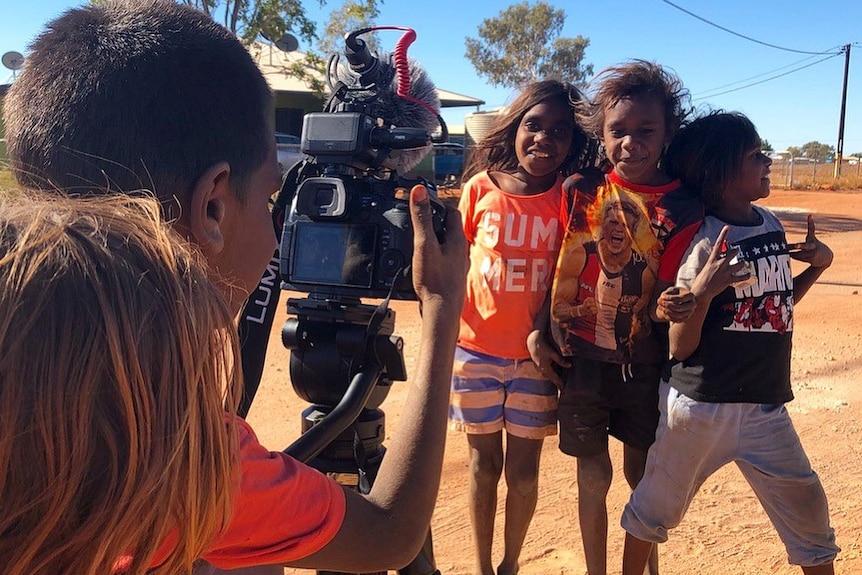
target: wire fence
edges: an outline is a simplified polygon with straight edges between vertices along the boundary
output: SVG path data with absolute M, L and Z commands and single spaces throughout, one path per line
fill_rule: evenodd
M 839 177 L 835 178 L 835 164 L 831 162 L 827 163 L 813 159 L 800 157 L 791 158 L 785 157 L 774 157 L 771 169 L 771 185 L 778 188 L 791 189 L 843 189 L 862 188 L 862 158 L 844 158 L 842 162 Z

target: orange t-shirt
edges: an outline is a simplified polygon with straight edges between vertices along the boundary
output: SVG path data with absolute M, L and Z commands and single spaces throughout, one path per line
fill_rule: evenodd
M 238 420 L 241 466 L 241 487 L 234 497 L 234 510 L 229 525 L 212 543 L 202 558 L 218 568 L 227 569 L 266 564 L 282 564 L 309 556 L 324 547 L 335 535 L 342 525 L 345 512 L 345 495 L 342 486 L 318 471 L 303 464 L 282 452 L 270 452 L 260 444 L 250 426 L 242 420 Z M 163 562 L 176 543 L 175 534 L 165 542 L 154 558 L 153 567 Z
M 466 237 L 470 245 L 470 268 L 468 272 L 466 300 L 461 317 L 459 345 L 492 356 L 510 359 L 525 359 L 530 357 L 526 344 L 526 337 L 533 328 L 534 320 L 542 307 L 554 275 L 554 269 L 562 240 L 568 208 L 562 190 L 562 176 L 547 191 L 530 196 L 508 194 L 497 187 L 485 171 L 472 177 L 462 189 L 459 208 Z

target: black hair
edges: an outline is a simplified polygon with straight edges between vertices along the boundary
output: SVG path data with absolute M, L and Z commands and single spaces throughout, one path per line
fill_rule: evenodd
M 626 63 L 606 68 L 597 74 L 591 82 L 595 87 L 591 106 L 587 109 L 582 121 L 587 130 L 596 135 L 602 134 L 606 110 L 613 107 L 623 99 L 654 98 L 661 102 L 664 110 L 666 131 L 668 138 L 672 137 L 690 114 L 689 93 L 675 73 L 656 63 L 643 60 L 633 60 Z
M 745 154 L 762 143 L 753 123 L 743 113 L 714 110 L 692 121 L 680 129 L 665 153 L 663 164 L 666 173 L 701 195 L 706 210 L 714 209 L 721 204 L 723 191 L 738 177 Z
M 203 171 L 223 160 L 231 165 L 231 181 L 241 200 L 250 175 L 263 164 L 272 148 L 271 91 L 248 51 L 232 33 L 195 8 L 165 0 L 110 0 L 69 10 L 51 22 L 32 44 L 24 69 L 5 97 L 6 138 L 13 171 L 21 186 L 37 189 L 56 189 L 83 194 L 150 189 L 162 198 L 186 198 Z

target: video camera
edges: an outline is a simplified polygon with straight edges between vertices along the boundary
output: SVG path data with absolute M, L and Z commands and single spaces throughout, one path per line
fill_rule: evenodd
M 436 90 L 422 69 L 406 59 L 406 46 L 416 38 L 413 29 L 387 26 L 360 30 L 345 36 L 347 67 L 338 68 L 338 55 L 331 56 L 327 74 L 332 94 L 322 112 L 305 115 L 300 148 L 310 157 L 289 168 L 273 207 L 273 222 L 281 234 L 278 252 L 243 310 L 240 328 L 244 390 L 238 413 L 245 417 L 260 383 L 267 343 L 280 290 L 275 285 L 277 265 L 282 288 L 309 293 L 307 298 L 288 298 L 288 317 L 282 329 L 282 343 L 290 352 L 290 379 L 296 393 L 311 404 L 303 411 L 302 434 L 284 452 L 364 494 L 370 490 L 385 452 L 385 416 L 380 408 L 393 382 L 407 380 L 403 340 L 394 333 L 395 313 L 388 305 L 390 298 L 416 300 L 410 269 L 413 252 L 413 233 L 408 194 L 413 185 L 424 184 L 430 191 L 433 227 L 439 241 L 444 239 L 445 206 L 436 198 L 436 186 L 422 179 L 408 179 L 399 174 L 411 170 L 430 150 L 432 142 L 448 140 L 447 127 L 437 111 L 440 105 Z M 390 59 L 375 58 L 359 35 L 379 29 L 406 30 Z M 437 575 L 430 530 L 424 548 L 412 562 L 399 571 L 399 575 Z M 381 298 L 377 306 L 362 303 L 360 298 Z M 440 136 L 431 136 L 439 126 Z
M 338 55 L 331 57 L 327 73 L 332 94 L 323 111 L 304 116 L 300 149 L 311 158 L 296 165 L 286 175 L 280 195 L 290 199 L 289 211 L 283 225 L 280 247 L 280 274 L 285 288 L 332 297 L 416 299 L 409 270 L 413 251 L 413 236 L 408 199 L 409 189 L 416 184 L 425 185 L 430 191 L 434 229 L 439 239 L 443 240 L 445 207 L 437 198 L 434 184 L 422 179 L 409 180 L 398 173 L 412 168 L 430 149 L 432 142 L 449 138 L 444 122 L 432 105 L 409 94 L 423 91 L 437 104 L 436 90 L 420 69 L 409 70 L 405 48 L 399 45 L 388 63 L 373 56 L 360 35 L 373 29 L 362 29 L 346 36 L 348 68 L 338 66 Z M 438 124 L 442 135 L 435 138 L 429 128 Z M 408 44 L 416 37 L 408 28 Z M 391 88 L 397 72 L 398 90 Z

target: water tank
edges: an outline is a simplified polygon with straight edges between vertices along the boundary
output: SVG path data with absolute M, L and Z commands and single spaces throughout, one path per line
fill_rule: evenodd
M 493 111 L 483 111 L 470 113 L 465 116 L 465 146 L 469 148 L 473 146 L 481 140 L 488 132 L 492 124 L 501 113 L 498 109 Z

